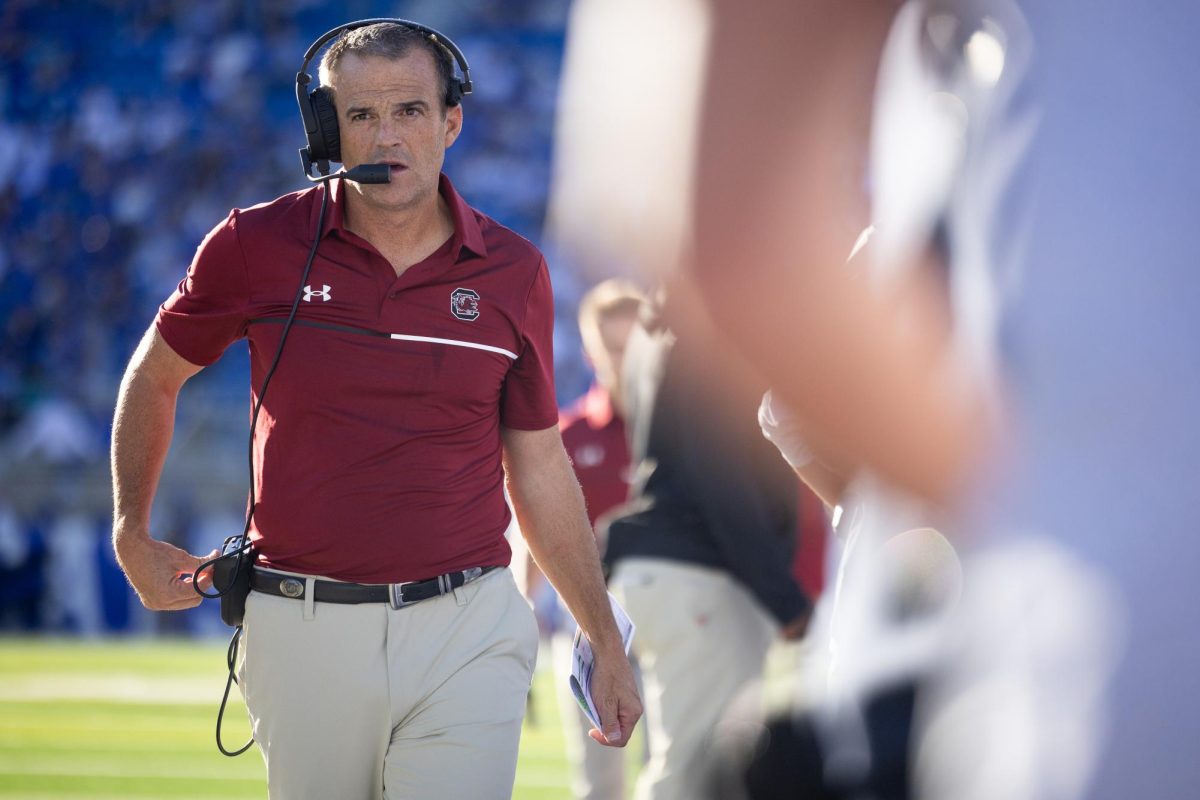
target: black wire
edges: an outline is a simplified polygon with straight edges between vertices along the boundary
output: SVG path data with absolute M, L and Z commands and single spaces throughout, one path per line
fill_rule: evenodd
M 254 743 L 253 736 L 241 748 L 235 751 L 229 751 L 224 747 L 221 737 L 222 720 L 229 696 L 232 684 L 236 682 L 235 665 L 239 642 L 243 630 L 242 626 L 238 626 L 231 639 L 227 653 L 228 676 L 221 703 L 219 708 L 216 726 L 216 743 L 219 750 L 223 755 L 230 757 L 236 757 L 247 751 Z
M 233 574 L 227 587 L 223 590 L 214 586 L 215 592 L 210 594 L 199 587 L 199 573 L 215 564 L 220 558 L 229 557 L 228 552 L 200 564 L 193 573 L 192 589 L 206 599 L 216 599 L 222 597 L 236 584 L 250 546 L 248 536 L 257 502 L 255 496 L 254 437 L 257 428 L 257 421 L 271 380 L 279 363 L 285 343 L 296 316 L 319 244 L 329 197 L 329 188 L 327 183 L 323 186 L 321 206 L 312 245 L 288 316 L 285 322 L 279 343 L 264 379 L 252 412 L 248 446 L 249 480 L 249 504 Z
M 330 190 L 327 182 L 322 190 L 322 199 L 312 245 L 288 316 L 283 328 L 278 346 L 264 379 L 253 409 L 249 435 L 248 452 L 249 474 L 249 502 L 245 524 L 237 551 L 235 569 L 227 587 L 221 590 L 214 585 L 215 593 L 210 594 L 199 588 L 199 573 L 231 554 L 227 553 L 202 563 L 193 573 L 193 589 L 205 599 L 217 599 L 228 593 L 237 583 L 238 576 L 243 568 L 250 568 L 244 564 L 250 551 L 248 536 L 257 502 L 255 494 L 254 441 L 258 418 L 271 380 L 280 361 L 285 343 L 297 314 L 299 305 L 317 252 L 327 208 Z M 243 629 L 240 624 L 235 630 L 227 652 L 228 677 L 218 713 L 215 732 L 218 749 L 224 756 L 235 757 L 244 753 L 255 743 L 253 737 L 237 751 L 226 750 L 221 739 L 221 725 L 232 685 L 236 682 L 235 665 L 239 642 Z

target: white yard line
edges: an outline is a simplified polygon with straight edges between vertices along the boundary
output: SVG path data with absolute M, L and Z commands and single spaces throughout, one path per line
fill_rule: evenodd
M 88 701 L 118 701 L 127 703 L 208 705 L 219 699 L 224 684 L 220 677 L 189 678 L 149 677 L 135 673 L 114 673 L 98 676 L 62 675 L 10 676 L 0 684 L 0 701 L 13 702 L 38 702 L 59 700 Z M 235 689 L 232 700 L 240 699 Z

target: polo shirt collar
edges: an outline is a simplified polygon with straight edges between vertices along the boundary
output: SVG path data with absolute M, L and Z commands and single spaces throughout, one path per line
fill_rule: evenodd
M 456 229 L 451 244 L 455 261 L 462 257 L 461 250 L 465 248 L 478 256 L 485 257 L 487 252 L 479 222 L 473 210 L 459 195 L 448 177 L 442 172 L 439 183 L 439 192 L 449 205 Z
M 474 212 L 459 195 L 448 177 L 442 172 L 439 181 L 439 192 L 446 201 L 451 211 L 455 229 L 451 239 L 451 252 L 455 261 L 461 259 L 463 248 L 480 257 L 488 255 L 482 232 Z M 344 206 L 345 198 L 341 178 L 327 182 L 326 186 L 331 192 L 329 205 L 322 229 L 322 238 L 335 230 L 344 230 Z M 321 197 L 315 194 L 311 219 L 314 226 L 320 211 Z

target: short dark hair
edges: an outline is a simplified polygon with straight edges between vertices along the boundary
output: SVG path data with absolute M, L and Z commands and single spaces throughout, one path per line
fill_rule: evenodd
M 443 85 L 442 100 L 443 110 L 449 106 L 454 79 L 454 58 L 448 49 L 435 41 L 431 36 L 415 28 L 397 23 L 384 22 L 350 30 L 337 37 L 324 54 L 320 62 L 320 80 L 322 85 L 329 86 L 329 74 L 334 71 L 342 58 L 351 53 L 363 56 L 375 56 L 394 60 L 405 57 L 414 47 L 426 50 L 433 58 Z

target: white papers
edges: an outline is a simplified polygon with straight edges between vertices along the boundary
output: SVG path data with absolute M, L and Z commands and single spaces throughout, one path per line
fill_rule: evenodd
M 573 643 L 572 666 L 569 682 L 572 692 L 584 713 L 596 728 L 604 732 L 591 693 L 591 681 L 594 664 L 594 656 L 589 641 L 583 634 L 582 630 L 577 628 Z M 628 655 L 636 627 L 610 592 L 608 595 L 613 614 L 621 637 L 625 654 Z

